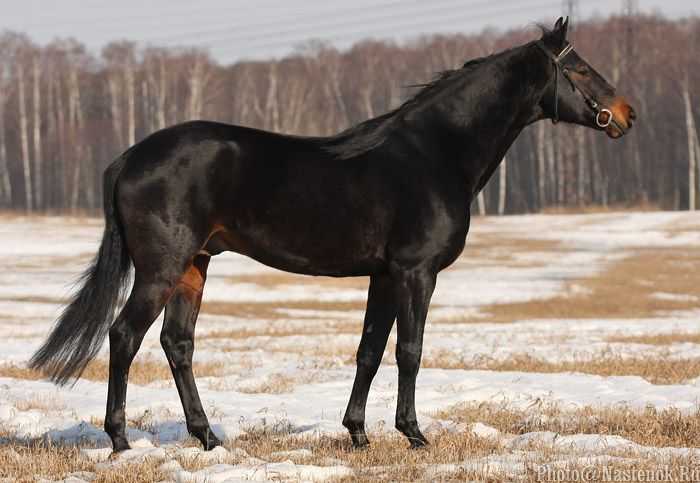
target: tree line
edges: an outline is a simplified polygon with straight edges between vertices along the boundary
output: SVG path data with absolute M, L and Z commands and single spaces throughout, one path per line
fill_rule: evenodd
M 101 172 L 123 150 L 154 131 L 189 119 L 210 119 L 292 134 L 327 135 L 394 108 L 416 91 L 409 86 L 429 82 L 437 72 L 461 66 L 466 61 L 532 40 L 538 33 L 532 29 L 503 32 L 487 30 L 475 35 L 445 35 L 425 37 L 406 44 L 367 40 L 344 52 L 312 41 L 287 58 L 267 61 L 243 61 L 223 66 L 198 49 L 141 47 L 129 41 L 111 43 L 97 57 L 75 39 L 59 40 L 40 47 L 24 34 L 6 32 L 0 35 L 0 208 L 36 212 L 91 212 L 101 207 Z M 694 209 L 697 205 L 697 173 L 700 149 L 696 120 L 700 109 L 700 18 L 670 20 L 655 16 L 635 15 L 580 22 L 570 36 L 578 52 L 626 95 L 640 116 L 631 134 L 616 142 L 610 141 L 602 133 L 577 127 L 540 122 L 526 129 L 507 154 L 507 159 L 479 197 L 474 209 L 482 213 L 520 213 L 567 206 L 652 204 L 667 209 Z

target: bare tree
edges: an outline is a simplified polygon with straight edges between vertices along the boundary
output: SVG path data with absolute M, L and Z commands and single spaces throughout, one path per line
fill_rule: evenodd
M 277 131 L 280 129 L 279 120 L 278 89 L 278 63 L 270 63 L 268 70 L 268 87 L 265 105 L 265 125 L 270 129 Z
M 77 211 L 80 193 L 81 179 L 84 175 L 84 157 L 85 149 L 82 143 L 83 125 L 84 122 L 77 66 L 72 65 L 69 75 L 69 113 L 68 118 L 70 125 L 70 130 L 71 138 L 74 143 L 74 155 L 72 175 L 70 205 L 72 211 Z M 88 195 L 88 204 L 94 203 L 93 189 L 92 185 L 86 185 L 85 188 Z
M 29 142 L 28 125 L 26 101 L 26 91 L 24 66 L 21 60 L 15 64 L 16 75 L 18 90 L 18 104 L 19 114 L 20 132 L 21 152 L 24 178 L 25 200 L 25 210 L 32 211 L 34 206 L 33 199 L 33 187 L 31 163 L 29 156 Z
M 501 33 L 491 30 L 479 34 L 426 37 L 404 46 L 378 41 L 363 41 L 344 53 L 318 43 L 279 61 L 242 62 L 220 67 L 204 53 L 192 49 L 140 48 L 126 41 L 109 45 L 97 59 L 76 41 L 60 40 L 39 49 L 25 36 L 9 33 L 0 34 L 0 208 L 71 210 L 91 209 L 99 206 L 100 174 L 107 161 L 143 135 L 186 119 L 203 118 L 297 134 L 327 135 L 394 108 L 417 91 L 402 87 L 429 82 L 439 70 L 458 68 L 468 59 L 489 54 L 532 39 L 536 32 L 513 31 Z M 477 197 L 474 209 L 482 213 L 509 213 L 542 210 L 550 206 L 649 202 L 668 209 L 698 206 L 698 161 L 700 157 L 697 122 L 700 79 L 700 58 L 692 53 L 700 28 L 699 19 L 669 20 L 653 16 L 629 15 L 578 23 L 575 38 L 577 50 L 594 65 L 599 66 L 638 109 L 640 117 L 631 133 L 619 142 L 609 143 L 601 133 L 540 123 L 514 143 L 505 165 Z
M 43 208 L 43 187 L 42 178 L 44 175 L 42 164 L 43 157 L 42 152 L 41 105 L 41 88 L 40 84 L 42 69 L 42 64 L 39 51 L 33 55 L 32 63 L 33 71 L 33 136 L 34 158 L 35 188 L 35 204 L 38 209 Z
M 586 132 L 580 128 L 576 130 L 577 156 L 577 165 L 578 169 L 577 176 L 577 201 L 580 206 L 583 206 L 586 202 L 586 195 L 585 191 L 586 187 L 586 175 L 587 177 L 585 150 L 585 138 Z
M 507 161 L 506 157 L 504 157 L 499 167 L 499 180 L 498 184 L 499 188 L 498 199 L 498 214 L 501 215 L 505 214 L 506 204 L 507 182 Z
M 539 123 L 537 127 L 537 138 L 536 142 L 537 152 L 537 166 L 538 204 L 539 209 L 545 206 L 547 202 L 546 191 L 547 176 L 545 150 L 545 123 Z
M 477 203 L 478 211 L 479 215 L 483 216 L 486 215 L 486 207 L 484 193 L 483 189 L 478 193 L 477 198 Z
M 168 91 L 167 73 L 166 69 L 167 57 L 167 53 L 161 49 L 150 49 L 146 51 L 144 58 L 144 67 L 149 94 L 154 98 L 154 105 L 155 129 L 161 129 L 167 126 L 166 116 L 166 106 Z
M 205 99 L 204 94 L 207 83 L 211 77 L 210 66 L 210 62 L 206 55 L 198 51 L 194 51 L 189 55 L 191 64 L 188 70 L 189 99 L 187 113 L 187 119 L 199 119 L 203 117 Z
M 0 195 L 5 206 L 12 206 L 12 187 L 7 160 L 7 150 L 5 132 L 5 105 L 6 101 L 5 92 L 5 71 L 4 64 L 0 64 Z
M 688 150 L 688 204 L 689 210 L 694 211 L 696 208 L 696 193 L 697 185 L 696 180 L 697 162 L 696 158 L 697 148 L 697 135 L 695 126 L 695 122 L 692 110 L 692 106 L 689 89 L 689 83 L 686 79 L 683 83 L 683 89 L 682 93 L 685 107 L 685 115 L 686 131 Z

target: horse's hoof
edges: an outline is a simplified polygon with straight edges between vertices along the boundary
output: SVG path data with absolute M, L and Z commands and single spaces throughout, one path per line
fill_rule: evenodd
M 217 436 L 210 435 L 208 439 L 205 442 L 201 443 L 203 444 L 203 448 L 205 451 L 209 451 L 219 446 L 222 446 L 223 442 L 216 437 Z
M 113 460 L 117 458 L 123 452 L 131 449 L 130 445 L 127 443 L 119 443 L 121 444 L 113 445 L 113 450 L 109 458 Z
M 370 444 L 368 438 L 364 433 L 360 435 L 352 435 L 353 450 L 364 450 L 369 448 Z
M 207 451 L 214 449 L 214 448 L 223 444 L 213 432 L 209 426 L 202 429 L 190 429 L 190 434 L 197 438 L 200 442 L 204 450 Z
M 429 445 L 430 443 L 423 436 L 421 440 L 421 438 L 411 438 L 410 441 L 410 449 L 415 450 L 426 449 Z
M 428 440 L 421 432 L 416 422 L 415 421 L 411 422 L 397 422 L 396 429 L 400 431 L 409 441 L 411 449 L 418 449 L 423 448 L 429 444 Z

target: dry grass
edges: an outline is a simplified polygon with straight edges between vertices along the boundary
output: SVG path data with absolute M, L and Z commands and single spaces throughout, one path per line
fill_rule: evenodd
M 173 377 L 170 368 L 165 362 L 156 361 L 147 357 L 141 358 L 137 357 L 132 364 L 129 373 L 129 383 L 143 385 L 162 380 L 169 380 Z M 26 367 L 12 364 L 0 364 L 0 377 L 8 377 L 29 380 L 45 379 L 45 375 L 39 371 L 33 370 Z M 90 362 L 81 376 L 82 379 L 94 381 L 107 381 L 109 370 L 109 362 L 100 358 Z M 223 364 L 219 362 L 193 363 L 193 370 L 196 376 L 202 377 L 223 375 L 224 369 Z
M 494 427 L 506 434 L 523 434 L 536 431 L 551 431 L 562 435 L 587 434 L 618 435 L 641 445 L 656 447 L 700 447 L 700 409 L 684 414 L 675 409 L 665 409 L 661 410 L 651 407 L 640 410 L 617 406 L 596 408 L 588 407 L 566 412 L 557 406 L 536 406 L 521 410 L 486 404 L 463 404 L 439 412 L 436 417 L 466 424 L 480 422 Z
M 0 477 L 13 479 L 18 482 L 35 482 L 37 477 L 52 479 L 64 478 L 68 473 L 78 471 L 90 471 L 93 466 L 80 458 L 78 449 L 73 447 L 64 447 L 36 443 L 25 446 L 17 444 L 0 446 Z
M 264 381 L 252 386 L 242 386 L 237 388 L 238 392 L 252 394 L 264 393 L 271 394 L 279 394 L 292 392 L 297 384 L 301 383 L 303 381 L 297 381 L 294 377 L 280 373 L 275 373 L 267 377 Z
M 274 456 L 275 452 L 308 449 L 312 454 L 292 458 L 295 463 L 319 465 L 342 464 L 351 467 L 355 474 L 339 481 L 464 481 L 469 480 L 492 481 L 511 481 L 512 476 L 494 471 L 493 466 L 470 470 L 461 470 L 438 473 L 427 465 L 453 464 L 476 461 L 481 458 L 513 455 L 496 441 L 474 436 L 468 432 L 430 434 L 431 445 L 423 451 L 410 451 L 404 438 L 395 433 L 369 434 L 372 444 L 367 450 L 353 451 L 347 437 L 292 436 L 281 426 L 249 432 L 228 444 L 247 450 L 249 454 L 267 461 L 284 460 L 289 456 Z M 676 411 L 634 411 L 624 408 L 582 409 L 574 413 L 567 413 L 551 408 L 539 412 L 536 418 L 531 417 L 529 412 L 509 410 L 486 405 L 478 406 L 457 406 L 438 415 L 459 422 L 483 422 L 510 434 L 521 434 L 531 431 L 554 431 L 563 434 L 617 434 L 643 445 L 652 446 L 688 446 L 697 447 L 700 434 L 700 417 L 698 413 L 682 415 Z M 562 461 L 572 456 L 565 451 L 544 447 L 533 447 L 531 454 L 519 454 L 525 459 L 527 470 L 523 481 L 537 481 L 537 468 L 556 460 Z M 610 450 L 618 456 L 635 458 L 634 469 L 657 469 L 662 462 L 677 470 L 682 466 L 697 466 L 696 462 L 678 458 L 661 462 L 650 457 Z M 608 466 L 610 470 L 629 468 L 629 462 L 612 460 Z M 571 463 L 569 469 L 583 468 Z
M 354 471 L 353 476 L 332 480 L 338 482 L 414 481 L 481 481 L 494 482 L 511 481 L 513 476 L 485 464 L 479 469 L 442 470 L 434 465 L 451 464 L 508 455 L 498 443 L 464 433 L 448 433 L 432 434 L 432 445 L 421 451 L 408 450 L 405 439 L 399 436 L 369 434 L 373 443 L 368 450 L 353 451 L 347 437 L 301 437 L 279 433 L 262 432 L 250 433 L 226 444 L 230 447 L 242 448 L 252 455 L 268 461 L 282 461 L 290 458 L 286 456 L 272 456 L 274 452 L 307 449 L 312 452 L 310 456 L 292 457 L 295 463 L 323 466 L 347 465 Z M 95 481 L 101 483 L 128 483 L 162 481 L 169 477 L 158 469 L 162 461 L 152 460 L 106 469 L 96 469 L 94 464 L 79 457 L 77 448 L 34 444 L 25 446 L 14 444 L 0 448 L 0 477 L 23 483 L 37 481 L 35 475 L 56 480 L 63 478 L 74 472 L 86 471 L 95 473 Z M 682 467 L 697 468 L 697 462 L 686 458 L 674 458 L 662 461 L 634 454 L 627 454 L 635 461 L 612 460 L 605 465 L 610 470 L 635 469 L 659 469 L 666 465 L 679 475 Z M 543 448 L 528 454 L 520 454 L 526 465 L 525 474 L 519 475 L 518 481 L 543 482 L 541 467 L 557 460 L 562 461 L 568 454 Z M 177 459 L 190 472 L 206 466 L 195 459 Z M 563 467 L 571 472 L 590 468 L 590 464 L 572 462 Z M 229 464 L 238 463 L 235 458 L 225 462 Z M 572 479 L 560 478 L 552 481 L 572 481 Z M 584 481 L 602 481 L 601 477 Z
M 68 299 L 61 298 L 48 296 L 35 295 L 33 296 L 0 296 L 0 301 L 7 302 L 37 303 L 50 304 L 62 305 L 66 303 Z
M 685 220 L 675 221 L 671 223 L 664 227 L 665 231 L 673 237 L 687 233 L 697 234 L 700 230 L 700 224 L 697 220 L 693 220 L 683 219 Z
M 668 333 L 664 334 L 650 334 L 630 336 L 619 335 L 610 337 L 606 341 L 614 343 L 626 343 L 643 344 L 661 346 L 684 343 L 700 344 L 700 333 Z
M 123 466 L 102 470 L 95 470 L 95 464 L 81 457 L 77 447 L 56 445 L 39 442 L 32 442 L 27 444 L 14 443 L 0 446 L 0 478 L 7 478 L 14 482 L 23 483 L 32 483 L 42 478 L 53 480 L 57 480 L 65 478 L 71 473 L 83 471 L 96 472 L 96 478 L 92 481 L 96 483 L 141 483 L 147 481 L 162 481 L 168 476 L 158 470 L 162 461 L 148 460 L 137 463 L 132 466 Z
M 31 380 L 37 380 L 45 378 L 40 372 L 27 368 L 23 366 L 19 366 L 14 364 L 0 364 L 0 377 L 5 377 L 18 379 Z
M 562 466 L 551 465 L 549 461 L 545 461 L 537 465 L 530 465 L 526 477 L 521 480 L 527 483 L 540 483 L 544 481 L 564 482 L 573 481 L 599 482 L 624 481 L 632 482 L 655 481 L 682 481 L 695 482 L 700 480 L 700 469 L 697 459 L 690 457 L 673 457 L 659 460 L 650 457 L 633 454 L 627 455 L 623 454 L 617 455 L 621 458 L 628 457 L 627 461 L 623 459 L 613 459 L 603 463 L 591 464 L 587 462 L 571 462 Z M 547 472 L 547 467 L 554 471 Z
M 408 450 L 406 439 L 397 434 L 369 434 L 372 444 L 367 450 L 353 451 L 348 436 L 296 436 L 277 431 L 250 431 L 229 444 L 243 449 L 253 456 L 266 460 L 287 459 L 270 457 L 271 453 L 301 449 L 309 449 L 312 453 L 311 457 L 294 458 L 295 463 L 324 466 L 342 464 L 349 466 L 356 473 L 353 477 L 339 481 L 416 481 L 423 478 L 428 464 L 448 464 L 463 461 L 467 459 L 494 454 L 500 451 L 499 443 L 476 437 L 468 433 L 452 434 L 445 433 L 432 435 L 432 444 L 424 450 L 418 451 Z
M 281 461 L 289 458 L 271 455 L 276 452 L 305 448 L 313 452 L 310 457 L 292 458 L 296 464 L 312 464 L 320 466 L 348 465 L 355 471 L 355 476 L 344 481 L 416 481 L 424 476 L 427 464 L 451 463 L 469 458 L 494 454 L 500 449 L 497 443 L 475 437 L 469 434 L 433 434 L 434 444 L 424 451 L 413 451 L 408 449 L 405 439 L 399 435 L 370 434 L 373 444 L 367 451 L 353 451 L 348 437 L 308 436 L 294 436 L 283 428 L 277 428 L 273 431 L 265 430 L 251 431 L 235 440 L 225 442 L 228 448 L 242 448 L 252 456 L 269 461 Z M 168 477 L 157 469 L 163 461 L 149 460 L 129 466 L 125 466 L 104 470 L 96 469 L 94 464 L 80 457 L 78 448 L 34 443 L 26 445 L 14 443 L 0 447 L 0 476 L 24 483 L 36 481 L 36 476 L 53 479 L 62 479 L 72 472 L 83 471 L 95 472 L 97 477 L 94 481 L 102 483 L 126 483 L 164 480 Z M 178 459 L 182 466 L 191 471 L 200 469 L 205 465 L 195 460 Z M 235 459 L 227 463 L 236 463 Z
M 572 250 L 559 241 L 546 239 L 526 238 L 493 232 L 481 232 L 469 238 L 463 253 L 455 263 L 454 267 L 495 266 L 500 266 L 524 268 L 540 267 L 547 264 L 547 254 L 564 253 Z M 542 254 L 539 260 L 532 257 L 525 259 L 520 257 L 525 254 Z
M 662 292 L 676 295 L 700 297 L 700 275 L 695 267 L 700 266 L 700 246 L 643 249 L 628 257 L 615 263 L 608 269 L 590 278 L 571 282 L 584 289 L 542 300 L 491 305 L 483 307 L 483 312 L 489 315 L 489 321 L 506 322 L 529 319 L 611 318 L 638 318 L 651 317 L 665 311 L 700 309 L 700 302 L 689 300 L 671 300 L 654 297 L 654 293 Z
M 343 334 L 360 334 L 362 329 L 362 322 L 359 318 L 357 321 L 329 321 L 325 322 L 321 325 L 285 326 L 278 326 L 270 325 L 262 321 L 258 323 L 256 327 L 246 327 L 234 329 L 220 330 L 204 333 L 197 336 L 198 340 L 215 339 L 238 340 L 256 337 L 287 337 L 303 335 L 304 336 L 319 336 Z
M 278 288 L 282 286 L 295 285 L 321 287 L 331 289 L 354 289 L 367 290 L 369 283 L 369 277 L 346 277 L 342 278 L 336 277 L 308 276 L 283 272 L 268 272 L 264 273 L 235 275 L 227 278 L 226 281 L 233 284 L 240 283 L 254 284 L 269 288 Z
M 369 433 L 372 444 L 367 450 L 354 451 L 347 436 L 294 435 L 288 425 L 281 423 L 262 427 L 249 428 L 241 437 L 225 442 L 228 448 L 241 448 L 254 457 L 267 461 L 282 461 L 291 458 L 295 463 L 322 466 L 347 465 L 354 471 L 354 475 L 338 481 L 422 481 L 478 479 L 484 481 L 509 481 L 511 476 L 488 467 L 467 470 L 459 469 L 440 472 L 436 465 L 474 461 L 482 458 L 514 455 L 497 441 L 474 436 L 469 431 L 453 433 L 442 432 L 429 434 L 432 445 L 422 451 L 407 450 L 407 440 L 395 432 Z M 552 431 L 561 434 L 593 434 L 618 435 L 645 446 L 698 447 L 700 439 L 700 410 L 686 415 L 674 410 L 634 410 L 622 407 L 586 408 L 566 412 L 555 407 L 535 407 L 519 410 L 485 404 L 480 405 L 468 404 L 454 407 L 439 413 L 438 417 L 464 423 L 481 422 L 497 428 L 505 434 L 522 434 L 533 431 Z M 164 480 L 168 476 L 158 472 L 161 461 L 145 461 L 137 465 L 104 470 L 95 470 L 95 465 L 79 457 L 77 448 L 36 444 L 11 443 L 0 446 L 0 476 L 23 482 L 35 481 L 35 475 L 59 480 L 74 471 L 95 471 L 99 482 L 109 483 Z M 555 460 L 561 461 L 573 456 L 564 450 L 533 446 L 530 453 L 519 453 L 525 460 L 526 472 L 520 479 L 526 481 L 543 481 L 538 475 L 538 468 Z M 628 456 L 635 459 L 633 466 L 627 461 L 611 461 L 605 465 L 612 469 L 651 469 L 667 464 L 678 471 L 681 466 L 697 467 L 697 462 L 679 458 L 663 461 L 631 453 L 627 455 L 611 450 L 617 456 Z M 203 465 L 200 461 L 179 461 L 188 470 L 199 470 Z M 273 454 L 300 449 L 311 451 L 295 456 Z M 582 463 L 573 462 L 566 467 L 571 470 L 583 468 Z M 226 463 L 238 463 L 232 459 Z
M 73 268 L 77 266 L 84 266 L 94 257 L 94 253 L 81 253 L 74 255 L 53 255 L 43 256 L 41 255 L 16 259 L 7 267 L 14 270 L 44 269 L 48 266 L 55 268 Z
M 515 372 L 556 373 L 579 373 L 603 376 L 639 376 L 654 384 L 679 384 L 693 378 L 700 377 L 700 359 L 675 359 L 667 357 L 623 357 L 612 354 L 602 354 L 598 357 L 557 362 L 551 362 L 536 358 L 526 354 L 516 354 L 506 359 L 498 360 L 486 358 L 481 358 L 466 360 L 457 358 L 448 352 L 444 351 L 424 358 L 420 366 L 428 368 L 478 370 Z
M 103 215 L 101 210 L 92 210 L 79 208 L 73 210 L 68 214 L 63 210 L 48 209 L 41 212 L 27 212 L 19 210 L 8 210 L 6 209 L 0 210 L 0 220 L 5 221 L 22 221 L 29 220 L 40 223 L 47 222 L 55 222 L 56 217 L 60 217 L 60 222 L 73 225 L 99 226 L 103 224 Z
M 65 408 L 65 406 L 61 401 L 57 401 L 55 397 L 50 397 L 46 396 L 42 397 L 34 396 L 29 399 L 14 402 L 14 406 L 21 411 L 38 410 L 44 412 L 55 410 L 60 410 Z
M 547 207 L 540 211 L 541 214 L 588 214 L 624 212 L 647 212 L 660 211 L 661 207 L 656 204 L 648 202 L 637 202 L 632 204 L 628 203 L 618 203 L 607 205 L 596 205 L 590 204 L 583 206 L 559 206 Z
M 355 359 L 357 344 L 333 344 L 323 345 L 323 341 L 319 339 L 317 345 L 290 345 L 271 347 L 266 343 L 256 343 L 254 338 L 238 344 L 217 343 L 213 350 L 226 353 L 236 353 L 243 357 L 243 363 L 238 362 L 237 367 L 259 367 L 259 358 L 255 358 L 256 363 L 251 363 L 249 356 L 253 353 L 258 354 L 261 350 L 266 353 L 292 355 L 303 361 L 304 367 L 312 369 L 328 369 L 355 364 Z M 360 336 L 359 332 L 357 336 L 358 344 Z
M 366 305 L 365 301 L 319 301 L 309 300 L 307 301 L 252 302 L 229 302 L 217 301 L 203 302 L 201 312 L 216 315 L 230 316 L 244 318 L 276 320 L 274 319 L 287 319 L 292 318 L 297 319 L 312 318 L 310 319 L 327 318 L 323 313 L 316 315 L 297 315 L 291 316 L 283 311 L 288 310 L 331 311 L 364 311 Z
M 281 373 L 274 373 L 267 376 L 265 380 L 257 384 L 237 387 L 237 392 L 252 394 L 264 393 L 271 394 L 281 394 L 293 392 L 296 386 L 306 384 L 321 382 L 327 380 L 322 373 L 312 370 L 306 370 L 292 375 Z

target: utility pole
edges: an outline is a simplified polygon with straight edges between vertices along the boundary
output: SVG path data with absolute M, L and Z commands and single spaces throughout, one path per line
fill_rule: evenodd
M 635 34 L 633 22 L 634 18 L 638 15 L 638 0 L 622 0 L 622 15 L 625 20 L 624 30 L 625 60 L 625 71 L 628 76 L 629 74 L 629 70 L 634 63 L 635 55 Z
M 636 75 L 637 56 L 635 20 L 638 15 L 638 0 L 622 0 L 623 55 L 621 60 L 623 82 L 630 82 L 623 87 L 633 95 L 636 85 L 633 80 L 637 78 Z M 626 150 L 629 154 L 623 157 L 623 161 L 631 160 L 632 164 L 632 172 L 634 173 L 635 185 L 632 189 L 640 195 L 640 200 L 644 200 L 648 197 L 644 187 L 644 176 L 639 143 L 639 138 L 635 136 L 632 141 L 627 143 Z
M 638 11 L 638 0 L 623 0 L 622 5 L 623 13 L 622 11 L 623 16 L 632 17 L 636 15 Z
M 700 143 L 696 128 L 696 124 L 693 112 L 693 104 L 691 97 L 690 66 L 686 64 L 684 78 L 682 82 L 682 93 L 685 110 L 686 126 L 688 146 L 688 209 L 691 211 L 696 211 L 697 187 L 696 174 L 698 161 L 700 160 Z M 695 35 L 693 31 L 689 36 L 688 55 L 688 62 L 695 57 Z
M 576 197 L 577 203 L 581 206 L 585 204 L 586 200 L 586 193 L 587 165 L 585 145 L 585 131 L 580 127 L 575 131 L 576 145 L 576 161 L 577 165 L 576 174 Z M 579 13 L 579 4 L 578 0 L 562 0 L 562 12 L 569 20 L 569 31 L 568 33 L 570 41 L 574 41 L 575 28 Z
M 571 30 L 572 27 L 575 22 L 573 21 L 578 19 L 579 8 L 579 4 L 578 0 L 562 0 L 562 13 L 564 16 L 569 18 L 570 25 L 569 29 Z

